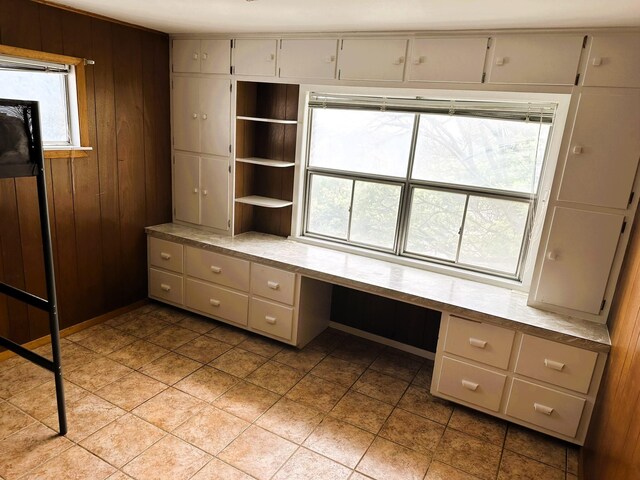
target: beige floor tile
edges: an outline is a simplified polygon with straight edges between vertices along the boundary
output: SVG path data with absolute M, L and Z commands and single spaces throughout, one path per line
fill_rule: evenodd
M 503 446 L 507 428 L 506 422 L 491 416 L 460 406 L 456 406 L 448 425 L 449 427 L 459 431 L 476 437 L 501 447 Z
M 170 352 L 167 349 L 143 340 L 138 340 L 108 355 L 109 358 L 133 369 L 139 369 Z
M 349 387 L 352 386 L 366 369 L 364 365 L 349 362 L 333 356 L 328 356 L 323 360 L 312 370 L 312 374 L 323 379 Z
M 96 432 L 84 440 L 80 444 L 85 448 L 119 469 L 138 455 L 165 436 L 165 432 L 145 421 L 131 414 L 127 414 Z
M 384 423 L 393 410 L 393 406 L 354 391 L 349 391 L 338 403 L 330 413 L 330 415 L 375 434 L 377 434 Z
M 571 474 L 578 475 L 579 453 L 579 447 L 567 446 L 567 464 L 566 471 Z
M 210 462 L 190 480 L 253 480 L 253 477 L 250 476 L 216 458 L 215 458 Z
M 105 479 L 115 472 L 115 468 L 79 446 L 74 446 L 53 459 L 40 466 L 21 479 L 26 480 L 49 480 L 72 479 L 84 479 L 101 480 Z
M 0 360 L 0 372 L 2 372 L 9 369 L 14 367 L 20 364 L 26 364 L 27 361 L 21 357 L 17 356 L 18 355 L 14 355 L 4 360 Z
M 175 388 L 207 402 L 212 402 L 217 398 L 239 382 L 238 378 L 216 369 L 208 366 L 204 366 L 179 382 L 175 384 Z
M 131 369 L 108 358 L 101 357 L 96 360 L 77 369 L 65 375 L 66 378 L 77 385 L 91 392 L 94 392 L 103 387 L 119 379 L 132 372 Z
M 93 433 L 127 413 L 120 408 L 93 394 L 90 394 L 75 402 L 67 404 L 67 415 L 68 429 L 67 438 L 75 442 L 79 442 Z M 58 416 L 57 413 L 46 418 L 43 422 L 50 427 L 57 430 L 58 426 Z
M 261 480 L 270 479 L 276 472 L 289 458 L 297 448 L 297 445 L 267 431 L 252 425 L 218 455 L 220 459 Z
M 413 379 L 420 369 L 423 362 L 403 355 L 404 356 L 383 352 L 370 366 L 370 368 L 393 377 L 402 379 L 409 382 Z
M 504 447 L 505 449 L 510 450 L 564 471 L 566 467 L 566 446 L 564 442 L 535 431 L 527 429 L 511 424 L 508 429 Z
M 265 357 L 270 358 L 274 356 L 283 349 L 283 345 L 280 343 L 263 337 L 255 336 L 250 336 L 242 342 L 238 344 L 238 348 L 240 348 Z
M 325 414 L 316 409 L 290 400 L 286 398 L 282 398 L 262 416 L 258 420 L 256 424 L 291 441 L 298 443 L 302 443 L 322 420 Z
M 427 454 L 434 451 L 438 444 L 445 430 L 445 426 L 417 415 L 405 411 L 397 408 L 389 417 L 379 434 L 382 437 L 416 451 Z
M 430 391 L 433 372 L 433 366 L 434 366 L 432 361 L 427 361 L 422 366 L 412 381 L 412 384 L 418 387 L 423 388 Z
M 66 373 L 70 372 L 99 358 L 100 358 L 100 354 L 73 342 L 61 338 L 61 352 L 63 372 Z M 50 359 L 52 359 L 51 348 L 51 344 L 46 345 L 33 351 Z
M 214 401 L 213 404 L 217 407 L 249 422 L 253 422 L 280 399 L 280 395 L 274 393 L 270 391 L 247 382 L 240 382 Z
M 171 324 L 177 323 L 178 322 L 185 317 L 186 313 L 184 310 L 181 310 L 164 305 L 160 305 L 159 307 L 151 311 L 147 312 L 147 314 Z
M 212 455 L 216 455 L 228 445 L 251 424 L 230 414 L 211 406 L 207 406 L 176 429 L 174 434 L 191 444 L 192 444 Z
M 358 463 L 375 438 L 373 434 L 331 417 L 326 417 L 323 421 L 304 442 L 304 446 L 314 451 L 353 469 Z
M 168 326 L 170 324 L 150 315 L 140 315 L 116 327 L 120 330 L 124 332 L 139 338 L 144 338 Z
M 164 383 L 168 385 L 172 385 L 178 382 L 200 368 L 202 364 L 176 353 L 171 352 L 163 356 L 141 368 L 140 372 Z
M 0 440 L 1 440 L 35 422 L 35 420 L 31 417 L 12 405 L 4 401 L 0 401 Z
M 103 323 L 78 331 L 72 334 L 64 337 L 65 340 L 76 342 L 89 337 L 96 334 L 112 329 L 113 328 Z
M 381 438 L 377 437 L 365 455 L 356 468 L 359 472 L 363 473 L 377 480 L 421 480 L 427 471 L 430 463 L 430 456 L 416 452 Z
M 311 349 L 320 351 L 323 353 L 328 354 L 337 348 L 339 344 L 345 340 L 350 335 L 332 328 L 328 328 L 313 339 L 304 349 Z
M 349 337 L 339 345 L 331 354 L 331 355 L 353 363 L 361 364 L 368 367 L 378 356 L 383 351 L 383 347 L 379 344 L 355 337 Z
M 185 344 L 175 350 L 178 353 L 192 359 L 202 363 L 208 363 L 232 348 L 230 345 L 210 337 L 206 336 L 200 336 Z
M 445 464 L 437 461 L 433 461 L 430 466 L 426 476 L 424 480 L 478 480 L 478 477 L 476 477 L 467 473 Z
M 152 378 L 137 372 L 133 372 L 96 391 L 96 394 L 114 404 L 128 411 L 131 410 L 167 388 L 167 385 Z
M 224 325 L 219 325 L 218 327 L 211 331 L 206 334 L 208 336 L 214 338 L 231 345 L 237 345 L 247 339 L 249 335 L 246 332 L 235 327 Z
M 123 471 L 138 480 L 186 480 L 190 478 L 211 460 L 211 456 L 191 445 L 169 434 L 124 467 Z
M 171 431 L 200 411 L 206 404 L 202 401 L 185 393 L 170 387 L 149 400 L 132 411 L 132 413 L 161 428 L 167 431 Z
M 570 473 L 566 473 L 566 480 L 579 480 L 579 477 L 576 475 Z
M 199 334 L 191 330 L 175 325 L 169 325 L 169 326 L 154 333 L 145 338 L 148 341 L 167 349 L 172 350 L 181 346 L 198 337 Z
M 104 326 L 105 325 L 116 328 L 133 320 L 142 314 L 137 310 L 133 310 L 135 311 L 130 311 L 117 316 L 110 319 L 104 322 Z
M 41 421 L 53 414 L 57 412 L 57 404 L 54 381 L 50 381 L 32 389 L 13 397 L 8 401 L 33 417 Z M 86 390 L 81 388 L 69 381 L 64 381 L 65 402 L 69 404 L 81 399 L 90 393 Z
M 317 350 L 307 349 L 300 350 L 294 347 L 286 347 L 273 357 L 273 360 L 305 372 L 305 373 L 310 371 L 327 355 Z
M 0 399 L 6 399 L 32 389 L 41 385 L 52 379 L 52 373 L 42 368 L 30 363 L 19 363 L 18 365 L 0 372 Z
M 251 352 L 237 348 L 234 348 L 221 355 L 211 362 L 210 365 L 218 369 L 238 377 L 244 378 L 251 373 L 267 362 L 267 358 Z
M 0 476 L 7 480 L 14 480 L 46 461 L 59 455 L 74 444 L 66 438 L 59 436 L 57 432 L 38 422 L 27 427 L 0 442 Z
M 179 326 L 188 329 L 200 334 L 204 334 L 218 327 L 218 323 L 214 321 L 198 315 L 192 314 L 188 314 L 182 319 L 175 324 Z
M 561 470 L 507 450 L 503 453 L 497 480 L 565 480 L 565 473 Z
M 117 471 L 117 472 L 107 478 L 107 480 L 134 480 L 130 476 L 120 471 Z
M 303 378 L 304 373 L 291 367 L 275 362 L 269 361 L 248 376 L 246 377 L 247 381 L 282 395 L 284 394 L 299 381 Z
M 300 448 L 294 454 L 277 473 L 272 480 L 346 480 L 351 473 L 350 469 L 318 454 L 304 448 Z
M 445 400 L 440 399 L 433 396 L 426 390 L 413 385 L 409 385 L 398 405 L 398 407 L 442 424 L 447 425 L 454 409 L 453 404 Z
M 348 389 L 347 387 L 333 383 L 312 375 L 308 374 L 289 391 L 286 395 L 290 399 L 313 407 L 328 413 L 338 402 L 344 395 Z
M 499 446 L 490 444 L 475 437 L 447 428 L 438 447 L 437 447 L 434 459 L 486 480 L 494 480 L 497 474 L 502 450 Z
M 134 342 L 137 338 L 117 329 L 109 328 L 79 340 L 76 343 L 90 350 L 102 355 L 106 355 L 127 345 Z
M 396 405 L 403 395 L 409 384 L 403 380 L 394 378 L 373 370 L 366 370 L 363 374 L 353 386 L 354 390 L 371 397 L 393 405 Z
M 366 476 L 358 472 L 354 471 L 348 480 L 369 480 L 372 478 L 368 476 Z

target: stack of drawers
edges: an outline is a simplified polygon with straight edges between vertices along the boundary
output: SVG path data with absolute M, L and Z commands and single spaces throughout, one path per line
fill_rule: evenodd
M 600 380 L 606 355 L 484 323 L 476 322 L 445 314 L 442 320 L 431 393 L 578 444 L 583 444 Z

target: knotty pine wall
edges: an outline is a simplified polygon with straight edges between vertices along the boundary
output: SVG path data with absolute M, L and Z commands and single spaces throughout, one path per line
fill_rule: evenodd
M 167 35 L 130 27 L 24 0 L 0 0 L 0 44 L 91 59 L 97 63 L 86 68 L 91 151 L 88 158 L 46 160 L 46 168 L 61 325 L 67 327 L 142 299 L 146 297 L 146 255 L 145 226 L 171 221 L 169 70 L 169 39 Z M 0 279 L 40 295 L 45 295 L 45 288 L 35 180 L 31 178 L 0 180 Z M 47 317 L 43 313 L 0 295 L 0 334 L 20 343 L 48 334 Z

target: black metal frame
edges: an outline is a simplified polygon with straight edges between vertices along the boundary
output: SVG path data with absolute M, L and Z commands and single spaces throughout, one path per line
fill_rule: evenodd
M 0 178 L 11 178 L 27 176 L 36 176 L 37 183 L 38 199 L 47 290 L 47 300 L 7 284 L 0 282 L 0 294 L 4 294 L 44 311 L 48 312 L 52 352 L 52 361 L 4 337 L 0 337 L 0 346 L 12 351 L 33 363 L 54 373 L 60 435 L 65 435 L 67 431 L 67 423 L 61 362 L 60 339 L 53 257 L 47 200 L 44 160 L 40 130 L 40 122 L 38 102 L 34 101 L 10 100 L 0 99 L 0 106 L 28 106 L 31 111 L 31 134 L 30 157 L 33 167 L 18 169 L 14 166 L 0 167 Z

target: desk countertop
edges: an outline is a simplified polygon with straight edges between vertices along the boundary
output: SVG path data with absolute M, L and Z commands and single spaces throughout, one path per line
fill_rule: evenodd
M 234 237 L 218 235 L 194 228 L 169 223 L 145 228 L 147 234 L 154 237 L 211 250 L 295 272 L 308 277 L 437 310 L 446 311 L 472 319 L 506 327 L 564 343 L 602 352 L 610 351 L 610 338 L 606 325 L 544 311 L 527 305 L 527 294 L 509 289 L 354 254 L 311 245 L 261 233 L 249 232 Z

